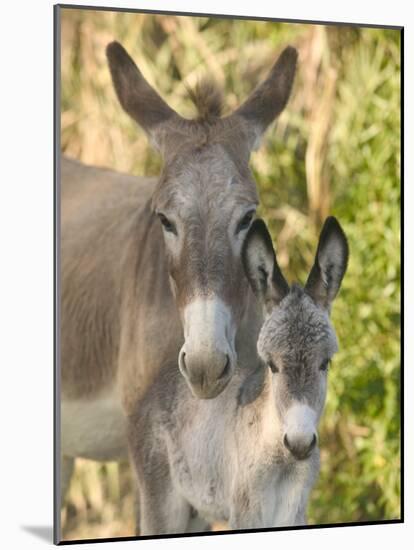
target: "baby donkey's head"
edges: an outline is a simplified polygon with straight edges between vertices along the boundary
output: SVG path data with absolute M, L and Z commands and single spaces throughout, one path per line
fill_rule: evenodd
M 286 450 L 297 459 L 304 459 L 310 456 L 317 443 L 317 427 L 325 402 L 328 365 L 338 346 L 334 329 L 329 316 L 331 305 L 338 292 L 347 267 L 348 255 L 348 244 L 344 233 L 335 217 L 328 217 L 325 222 L 319 240 L 315 261 L 304 288 L 296 284 L 289 287 L 278 265 L 271 238 L 264 222 L 259 219 L 252 224 L 243 246 L 243 260 L 246 273 L 254 292 L 263 304 L 266 315 L 258 340 L 258 354 L 272 371 L 272 382 L 275 404 L 281 428 L 281 437 Z

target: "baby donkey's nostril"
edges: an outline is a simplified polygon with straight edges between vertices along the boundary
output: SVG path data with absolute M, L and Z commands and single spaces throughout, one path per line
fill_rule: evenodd
M 292 444 L 289 440 L 287 434 L 285 434 L 283 440 L 283 444 L 296 459 L 301 460 L 305 459 L 309 457 L 317 442 L 317 438 L 316 434 L 313 434 L 312 440 L 309 445 L 305 445 L 298 443 Z
M 312 442 L 311 443 L 307 451 L 308 455 L 309 455 L 316 445 L 317 441 L 317 437 L 316 434 L 313 434 Z

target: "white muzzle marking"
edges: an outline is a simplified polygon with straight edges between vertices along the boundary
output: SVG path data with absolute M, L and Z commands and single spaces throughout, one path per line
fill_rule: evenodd
M 296 402 L 287 411 L 284 421 L 284 431 L 290 444 L 295 447 L 307 447 L 311 444 L 313 439 L 317 432 L 317 414 L 312 408 L 305 404 Z
M 179 355 L 179 367 L 183 375 L 189 383 L 193 393 L 199 397 L 210 398 L 219 394 L 226 386 L 232 375 L 236 358 L 234 346 L 235 332 L 231 312 L 228 306 L 216 296 L 210 299 L 198 298 L 185 307 L 183 314 L 183 321 L 185 341 Z
M 185 343 L 183 347 L 185 352 L 210 353 L 217 350 L 227 354 L 232 357 L 235 353 L 234 348 L 234 340 L 235 330 L 233 326 L 231 312 L 228 306 L 221 300 L 217 297 L 209 299 L 204 299 L 198 298 L 186 306 L 183 313 Z

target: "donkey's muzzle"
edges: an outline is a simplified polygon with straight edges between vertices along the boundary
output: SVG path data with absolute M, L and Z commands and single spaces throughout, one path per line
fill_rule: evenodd
M 295 458 L 298 460 L 304 460 L 308 458 L 311 454 L 317 443 L 317 437 L 315 433 L 314 433 L 310 442 L 305 439 L 301 438 L 293 438 L 291 441 L 285 433 L 283 440 L 284 445 L 293 456 Z
M 229 355 L 225 353 L 217 351 L 213 354 L 205 354 L 191 353 L 181 350 L 179 357 L 179 367 L 189 386 L 195 397 L 203 399 L 212 399 L 221 393 L 227 385 L 231 378 L 233 369 L 231 359 Z

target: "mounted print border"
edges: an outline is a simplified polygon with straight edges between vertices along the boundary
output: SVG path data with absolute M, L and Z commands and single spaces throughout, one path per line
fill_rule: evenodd
M 403 278 L 403 153 L 404 27 L 84 6 L 58 4 L 54 9 L 54 231 L 55 359 L 54 382 L 54 542 L 64 544 L 397 523 L 404 522 L 404 443 Z

